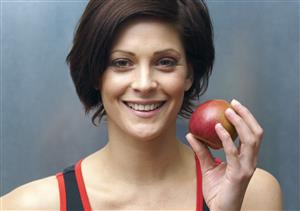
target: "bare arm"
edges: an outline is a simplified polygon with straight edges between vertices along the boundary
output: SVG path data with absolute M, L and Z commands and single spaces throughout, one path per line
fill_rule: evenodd
M 46 178 L 34 181 L 21 186 L 0 198 L 1 210 L 59 210 L 59 193 L 57 181 L 55 176 L 51 176 Z
M 254 210 L 262 210 L 275 211 L 283 210 L 282 205 L 282 195 L 279 182 L 269 173 L 261 169 L 256 169 L 252 178 L 251 179 L 247 189 L 245 195 L 242 206 L 242 210 L 248 210 L 246 211 Z

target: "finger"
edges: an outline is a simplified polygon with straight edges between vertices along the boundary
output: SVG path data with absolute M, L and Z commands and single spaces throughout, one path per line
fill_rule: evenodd
M 206 145 L 197 139 L 190 133 L 189 132 L 186 136 L 187 141 L 188 141 L 192 148 L 198 158 L 199 159 L 202 173 L 204 173 L 208 171 L 217 165 L 210 151 Z
M 259 148 L 258 144 L 253 144 L 251 147 L 251 144 L 242 144 L 240 141 L 239 146 L 239 148 L 238 149 L 240 153 L 240 161 L 245 169 L 255 168 L 257 164 Z
M 257 152 L 259 147 L 259 140 L 254 134 L 243 119 L 230 108 L 225 111 L 226 118 L 227 117 L 228 118 L 230 122 L 234 125 L 239 135 L 240 139 L 240 145 L 241 143 L 240 150 L 240 154 L 239 152 L 240 157 L 240 161 L 242 165 L 250 168 L 256 161 Z
M 233 109 L 229 108 L 225 111 L 226 118 L 234 125 L 234 126 L 240 138 L 240 141 L 245 144 L 249 144 L 247 143 L 254 139 L 254 134 L 245 122 Z
M 261 140 L 263 135 L 263 130 L 262 128 L 250 111 L 244 106 L 239 102 L 237 100 L 233 99 L 231 102 L 231 104 L 234 109 L 244 120 L 248 126 L 252 131 L 257 138 Z
M 232 139 L 230 135 L 222 125 L 221 123 L 217 123 L 215 127 L 215 129 L 218 135 L 222 142 L 225 154 L 226 160 L 228 165 L 233 166 L 239 166 L 239 162 L 238 155 L 239 155 L 238 150 L 234 144 Z

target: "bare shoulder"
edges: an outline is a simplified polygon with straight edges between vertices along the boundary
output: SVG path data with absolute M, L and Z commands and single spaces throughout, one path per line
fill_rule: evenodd
M 282 210 L 282 195 L 280 185 L 277 179 L 273 175 L 266 171 L 262 169 L 257 168 L 252 177 L 247 189 L 243 203 L 242 210 Z
M 59 210 L 59 192 L 57 180 L 55 175 L 48 177 L 30 182 L 23 185 L 15 189 L 2 197 L 1 198 L 1 208 L 4 210 L 43 210 L 41 209 L 50 210 Z

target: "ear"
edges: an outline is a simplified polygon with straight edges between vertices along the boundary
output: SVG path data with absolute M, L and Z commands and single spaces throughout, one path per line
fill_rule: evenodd
M 186 78 L 185 85 L 185 91 L 187 91 L 192 87 L 193 81 L 193 77 L 194 79 L 193 74 L 194 76 L 193 71 L 193 69 L 191 64 L 188 64 L 188 74 Z
M 187 79 L 186 77 L 185 86 L 185 91 L 187 91 L 191 88 L 193 83 L 193 79 L 189 77 Z

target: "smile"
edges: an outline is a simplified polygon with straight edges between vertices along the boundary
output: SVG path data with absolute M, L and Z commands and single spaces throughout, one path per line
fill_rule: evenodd
M 140 104 L 128 102 L 124 102 L 125 105 L 131 109 L 137 111 L 148 112 L 153 111 L 160 108 L 161 107 L 162 107 L 165 102 L 164 100 L 164 102 L 149 104 Z

